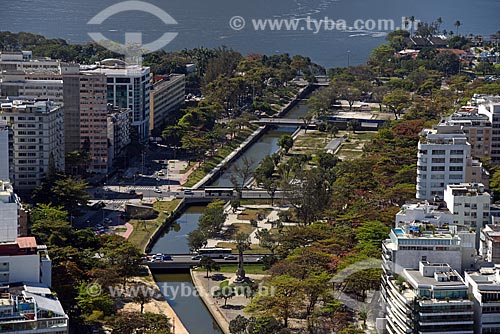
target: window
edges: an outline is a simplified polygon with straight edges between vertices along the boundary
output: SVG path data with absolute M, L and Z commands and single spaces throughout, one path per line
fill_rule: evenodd
M 463 171 L 463 166 L 450 166 L 449 169 L 449 171 Z
M 445 150 L 432 150 L 432 154 L 435 155 L 443 155 L 445 154 Z

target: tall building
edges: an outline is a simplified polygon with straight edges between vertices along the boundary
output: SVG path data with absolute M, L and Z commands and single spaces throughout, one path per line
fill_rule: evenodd
M 0 121 L 0 180 L 7 180 L 10 178 L 9 165 L 9 129 L 5 120 Z
M 493 98 L 486 98 L 486 102 L 478 106 L 478 114 L 486 115 L 491 123 L 492 128 L 491 147 L 491 154 L 490 152 L 491 159 L 491 163 L 496 164 L 496 165 L 500 164 L 500 101 L 498 101 Z
M 477 107 L 466 107 L 454 113 L 444 120 L 448 125 L 459 125 L 466 136 L 468 141 L 471 145 L 471 155 L 475 158 L 489 158 L 491 153 L 492 135 L 492 126 L 489 117 L 483 114 L 479 114 Z
M 127 65 L 124 61 L 117 59 L 106 59 L 95 65 L 81 67 L 81 73 L 104 74 L 107 79 L 107 102 L 115 106 L 132 110 L 132 128 L 138 140 L 146 141 L 149 135 L 150 111 L 150 67 L 140 67 L 136 65 Z
M 124 165 L 118 163 L 118 160 L 126 158 L 126 148 L 130 141 L 130 131 L 132 114 L 130 109 L 120 108 L 108 105 L 107 128 L 108 144 L 108 163 L 111 168 L 111 164 Z
M 470 157 L 470 145 L 459 126 L 437 126 L 432 129 L 424 129 L 418 144 L 417 176 L 416 199 L 423 199 L 432 200 L 437 197 L 443 200 L 444 190 L 447 184 L 466 182 L 466 176 L 467 162 Z
M 18 196 L 14 192 L 12 185 L 7 181 L 0 181 L 0 213 L 1 211 L 0 220 L 0 244 L 6 242 L 12 242 L 17 239 L 15 238 L 27 236 L 28 232 L 28 216 L 27 211 L 25 211 Z
M 462 184 L 448 184 L 444 194 L 444 199 L 448 208 L 454 215 L 453 224 L 472 230 L 476 231 L 476 247 L 479 247 L 480 232 L 483 227 L 490 223 L 490 209 L 491 197 L 489 193 L 485 191 L 483 184 L 460 183 Z
M 386 304 L 386 331 L 391 334 L 428 333 L 473 334 L 473 303 L 468 296 L 468 288 L 459 273 L 447 264 L 431 263 L 421 260 L 417 269 L 404 269 L 400 276 L 383 276 L 381 291 L 382 298 Z
M 164 127 L 169 116 L 179 108 L 185 101 L 185 74 L 171 74 L 167 76 L 157 76 L 151 90 L 150 101 L 150 133 L 156 135 L 160 135 Z
M 8 122 L 11 131 L 9 157 L 11 170 L 10 175 L 15 189 L 20 192 L 33 190 L 40 185 L 50 166 L 60 171 L 64 171 L 64 111 L 62 105 L 47 101 L 38 101 L 23 99 L 13 98 L 8 100 L 0 101 L 0 121 Z
M 102 174 L 108 173 L 109 162 L 108 153 L 107 118 L 108 108 L 106 100 L 107 89 L 106 88 L 106 77 L 100 74 L 88 75 L 83 74 L 79 76 L 80 88 L 80 121 L 79 128 L 80 146 L 81 150 L 89 154 L 89 165 L 86 171 Z
M 473 297 L 474 307 L 474 312 L 475 334 L 500 333 L 500 268 L 496 266 L 492 268 L 482 268 L 477 272 L 465 272 L 465 281 L 469 290 L 469 294 Z

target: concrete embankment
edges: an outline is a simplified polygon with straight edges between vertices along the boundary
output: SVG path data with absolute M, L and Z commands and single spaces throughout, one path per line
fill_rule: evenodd
M 194 286 L 196 287 L 199 293 L 200 297 L 214 319 L 223 332 L 225 334 L 230 334 L 229 323 L 216 305 L 213 299 L 200 281 L 198 276 L 193 274 L 195 273 L 191 269 L 190 273 Z
M 226 168 L 231 163 L 241 156 L 248 148 L 264 135 L 264 133 L 270 128 L 267 126 L 262 126 L 256 130 L 243 142 L 200 181 L 193 186 L 192 189 L 199 189 L 215 181 Z M 301 89 L 297 94 L 298 95 L 278 112 L 275 117 L 279 118 L 285 115 L 299 103 L 301 99 L 302 99 L 311 93 L 316 87 L 311 85 Z

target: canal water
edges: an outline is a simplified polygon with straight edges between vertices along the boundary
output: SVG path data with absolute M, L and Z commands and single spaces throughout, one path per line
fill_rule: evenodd
M 222 332 L 199 297 L 193 295 L 185 296 L 173 296 L 167 293 L 165 297 L 181 320 L 190 334 L 218 334 Z M 190 206 L 158 240 L 152 248 L 152 253 L 181 254 L 189 253 L 187 239 L 188 233 L 197 228 L 199 218 L 204 213 L 205 206 Z M 211 186 L 232 187 L 231 177 L 234 173 L 235 166 L 241 166 L 246 158 L 253 163 L 254 170 L 265 156 L 275 153 L 278 149 L 278 141 L 280 136 L 284 134 L 290 134 L 295 131 L 296 127 L 278 127 L 267 132 L 238 158 Z M 182 288 L 192 288 L 193 284 L 188 274 L 166 274 L 154 273 L 155 280 L 162 291 L 182 291 Z M 298 118 L 308 113 L 307 100 L 302 100 L 291 110 L 286 114 L 286 118 Z
M 179 318 L 190 334 L 224 334 L 212 317 L 201 298 L 191 292 L 195 290 L 190 275 L 185 273 L 175 274 L 165 274 L 157 273 L 153 276 L 161 291 L 165 294 L 165 298 L 172 307 Z
M 220 175 L 218 179 L 211 183 L 210 186 L 221 187 L 232 187 L 231 176 L 235 177 L 238 183 L 241 183 L 241 178 L 235 172 L 236 169 L 241 166 L 247 161 L 252 163 L 252 170 L 256 169 L 265 156 L 275 153 L 278 149 L 278 139 L 284 134 L 292 134 L 296 129 L 296 127 L 285 126 L 281 126 L 276 129 L 267 131 L 262 137 L 249 148 L 235 161 L 231 164 L 227 170 Z M 309 110 L 306 99 L 303 99 L 283 117 L 297 119 L 305 115 Z

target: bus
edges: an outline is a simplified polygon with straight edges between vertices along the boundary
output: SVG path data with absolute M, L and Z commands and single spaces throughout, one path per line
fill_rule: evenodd
M 232 250 L 233 249 L 229 248 L 207 247 L 206 248 L 202 248 L 198 250 L 197 254 L 201 256 L 207 256 L 213 258 L 224 258 L 224 257 L 232 254 Z
M 233 188 L 205 188 L 205 196 L 208 197 L 231 197 L 234 195 L 234 191 Z

